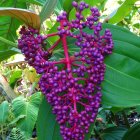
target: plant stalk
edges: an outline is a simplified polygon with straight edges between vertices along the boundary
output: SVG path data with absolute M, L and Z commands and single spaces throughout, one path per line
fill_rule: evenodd
M 66 60 L 67 69 L 71 71 L 71 63 L 70 57 L 68 52 L 67 39 L 66 41 L 67 37 L 65 34 L 60 38 L 62 39 L 63 49 L 64 49 L 64 53 Z M 77 107 L 76 96 L 74 92 L 74 90 L 72 87 L 71 91 L 73 95 L 73 100 L 74 110 L 77 114 L 78 110 L 77 112 Z M 66 21 L 61 21 L 60 24 L 61 28 L 64 29 L 63 23 Z M 72 77 L 72 73 L 70 71 L 70 75 L 68 76 Z

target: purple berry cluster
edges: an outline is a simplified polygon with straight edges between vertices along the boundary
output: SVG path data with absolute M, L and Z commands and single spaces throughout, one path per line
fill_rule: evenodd
M 49 52 L 44 50 L 43 51 L 43 46 L 45 46 L 46 45 L 44 41 L 46 38 L 45 36 L 39 35 L 39 31 L 30 27 L 28 28 L 27 28 L 24 26 L 23 26 L 20 31 L 19 33 L 22 35 L 20 39 L 18 41 L 18 46 L 20 50 L 21 48 L 21 52 L 25 55 L 25 60 L 27 60 L 29 64 L 35 68 L 37 72 L 37 73 L 41 74 L 45 72 L 46 70 L 47 65 L 48 67 L 48 63 L 45 61 L 49 59 L 48 58 Z
M 62 136 L 64 140 L 84 140 L 85 134 L 89 132 L 89 128 L 90 124 L 94 122 L 101 100 L 101 83 L 104 79 L 105 67 L 104 61 L 105 55 L 112 53 L 113 45 L 112 35 L 109 30 L 105 31 L 104 35 L 100 35 L 100 31 L 102 30 L 102 24 L 98 20 L 100 15 L 98 9 L 95 7 L 90 7 L 91 15 L 85 18 L 82 14 L 82 12 L 85 8 L 89 8 L 88 4 L 82 2 L 79 4 L 75 1 L 72 3 L 76 10 L 75 18 L 71 21 L 67 21 L 67 13 L 65 12 L 58 16 L 57 21 L 60 22 L 60 26 L 58 28 L 58 32 L 45 36 L 39 35 L 39 32 L 37 30 L 30 28 L 22 27 L 20 33 L 22 38 L 18 40 L 19 47 L 24 54 L 28 63 L 36 69 L 39 74 L 42 74 L 42 76 L 39 83 L 41 91 L 45 94 L 48 102 L 52 105 L 53 109 L 53 113 L 56 114 L 56 119 L 60 126 L 60 131 Z M 55 61 L 51 61 L 48 56 L 53 53 L 54 48 L 60 43 L 58 42 L 62 42 L 62 48 L 64 51 L 64 55 L 65 57 Z M 42 49 L 45 44 L 45 40 L 46 38 L 56 35 L 60 37 L 58 41 L 47 50 Z M 67 42 L 68 37 L 74 38 L 76 47 L 78 47 L 80 51 L 76 52 L 72 55 L 69 54 L 69 48 Z M 57 65 L 61 65 L 63 63 L 64 67 L 60 69 Z M 86 32 L 87 28 L 92 31 L 90 33 Z M 72 32 L 76 29 L 79 32 Z

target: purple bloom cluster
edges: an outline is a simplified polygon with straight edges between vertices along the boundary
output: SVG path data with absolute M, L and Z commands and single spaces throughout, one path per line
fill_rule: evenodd
M 109 30 L 105 31 L 104 35 L 100 35 L 100 31 L 102 30 L 102 24 L 98 20 L 100 15 L 98 9 L 95 7 L 90 7 L 91 15 L 86 18 L 82 15 L 82 11 L 90 6 L 82 1 L 79 5 L 76 1 L 72 3 L 76 10 L 75 18 L 71 21 L 67 21 L 67 13 L 65 12 L 58 16 L 57 21 L 60 22 L 60 26 L 58 28 L 58 32 L 51 35 L 46 36 L 42 36 L 35 30 L 31 28 L 27 28 L 23 27 L 20 32 L 22 38 L 18 40 L 19 47 L 24 54 L 28 63 L 36 69 L 39 74 L 42 74 L 42 76 L 39 83 L 41 91 L 45 94 L 48 102 L 52 105 L 53 109 L 53 113 L 56 114 L 56 119 L 60 126 L 60 131 L 62 136 L 64 140 L 84 140 L 85 135 L 88 131 L 90 124 L 94 122 L 101 100 L 101 83 L 104 79 L 105 67 L 104 61 L 105 55 L 112 53 L 113 45 L 112 35 Z M 53 50 L 61 40 L 62 42 L 65 58 L 63 58 L 58 61 L 51 61 L 48 56 L 51 49 L 51 53 Z M 45 45 L 44 40 L 49 36 L 53 36 L 57 34 L 60 38 L 51 48 L 45 51 L 42 47 Z M 75 52 L 73 56 L 70 56 L 67 41 L 67 37 L 71 37 L 76 39 L 75 45 L 81 50 L 79 52 Z M 61 71 L 58 66 L 58 65 L 63 63 L 64 67 Z M 94 32 L 88 34 L 85 29 L 87 28 Z M 79 30 L 78 34 L 71 31 L 75 29 Z

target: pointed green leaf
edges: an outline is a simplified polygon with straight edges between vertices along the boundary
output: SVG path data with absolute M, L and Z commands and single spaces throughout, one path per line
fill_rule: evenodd
M 125 133 L 126 133 L 127 129 L 123 127 L 111 127 L 106 129 L 105 129 L 100 136 L 102 140 L 121 140 Z
M 6 121 L 8 117 L 9 109 L 9 103 L 6 101 L 5 101 L 1 103 L 0 106 L 0 124 L 4 124 Z
M 130 128 L 126 133 L 122 139 L 123 140 L 139 140 L 140 138 L 140 122 L 138 122 Z
M 132 8 L 134 5 L 136 1 L 139 1 L 137 0 L 125 0 L 125 2 L 119 7 L 117 11 L 113 17 L 109 19 L 109 23 L 114 23 L 112 24 L 117 23 L 124 19 L 124 17 L 128 15 L 132 9 Z
M 4 15 L 6 16 L 0 16 L 0 25 L 1 29 L 0 32 L 0 36 L 11 41 L 15 42 L 17 38 L 16 31 L 21 24 L 21 22 L 15 18 L 8 16 Z M 0 8 L 1 10 L 8 7 L 17 8 L 21 8 L 26 9 L 27 7 L 25 2 L 21 2 L 23 3 L 16 1 L 1 1 L 0 6 L 1 4 L 1 8 Z M 10 47 L 11 46 L 7 46 L 5 45 L 5 49 L 7 49 L 6 47 Z M 3 11 L 0 11 L 1 12 L 3 13 Z
M 16 49 L 17 45 L 17 44 L 13 42 L 2 37 L 0 37 L 0 46 L 1 44 L 0 49 L 0 61 L 4 60 L 17 53 L 20 53 L 20 51 L 17 47 Z
M 12 104 L 13 112 L 16 118 L 17 117 L 18 117 L 22 115 L 25 115 L 25 118 L 24 118 L 18 122 L 17 123 L 17 127 L 18 127 L 24 132 L 27 139 L 31 138 L 33 129 L 34 129 L 34 126 L 36 122 L 39 108 L 39 106 L 41 102 L 41 94 L 42 93 L 38 92 L 34 94 L 27 99 L 21 96 L 16 98 L 16 99 L 13 100 Z
M 0 16 L 9 16 L 17 19 L 21 21 L 27 25 L 37 29 L 41 28 L 40 27 L 40 20 L 39 16 L 35 13 L 31 11 L 23 9 L 17 8 L 0 8 Z
M 17 47 L 17 44 L 12 42 L 12 41 L 6 39 L 2 37 L 0 37 L 0 42 L 2 42 L 13 47 Z
M 20 52 L 18 49 L 15 49 L 16 46 L 14 45 L 13 47 L 13 45 L 15 42 L 17 38 L 16 31 L 19 26 L 22 23 L 16 19 L 10 17 L 4 16 L 0 16 L 0 38 L 1 36 L 0 43 L 0 61 L 4 60 L 10 57 L 10 56 Z M 20 4 L 16 2 L 14 3 L 11 1 L 12 2 L 6 1 L 2 3 L 1 1 L 0 5 L 3 7 L 8 6 L 19 7 L 17 6 L 22 7 L 26 7 L 25 3 L 18 5 Z M 3 40 L 5 37 L 5 40 L 9 40 L 10 41 L 3 42 Z M 7 42 L 12 41 L 9 43 Z
M 11 1 L 7 0 L 9 1 L 0 1 L 0 7 L 1 5 L 0 12 L 0 36 L 2 39 L 0 39 L 0 61 L 4 60 L 17 53 L 20 53 L 19 49 L 15 48 L 18 47 L 14 45 L 17 40 L 17 34 L 16 32 L 20 25 L 24 23 L 22 22 L 14 17 L 16 17 L 16 15 L 11 17 L 9 14 L 14 14 L 13 12 L 9 11 L 8 10 L 6 7 L 20 8 L 25 9 L 27 8 L 25 0 L 24 2 L 19 1 L 15 0 L 17 1 L 9 0 Z M 4 38 L 9 41 L 5 42 L 3 42 L 3 39 Z M 13 42 L 7 43 L 10 41 L 12 41 Z M 20 16 L 22 17 L 21 14 Z M 7 13 L 8 12 L 10 13 Z
M 115 26 L 108 24 L 104 24 L 104 27 L 109 28 L 110 28 L 111 32 L 112 32 L 115 45 L 113 54 L 107 57 L 105 62 L 107 67 L 105 76 L 105 80 L 102 85 L 103 85 L 103 103 L 111 106 L 118 107 L 128 107 L 135 106 L 140 104 L 139 96 L 140 86 L 139 88 L 140 80 L 140 73 L 139 75 L 140 67 L 140 54 L 139 56 L 140 50 L 140 38 L 130 32 L 129 31 L 117 26 Z
M 42 9 L 40 13 L 40 15 L 41 23 L 46 20 L 46 19 L 50 17 L 50 16 L 54 10 L 55 7 L 57 3 L 57 0 L 47 0 Z
M 65 9 L 63 9 L 63 4 L 65 0 L 57 0 L 57 3 L 55 9 L 56 14 L 60 14 L 61 11 Z

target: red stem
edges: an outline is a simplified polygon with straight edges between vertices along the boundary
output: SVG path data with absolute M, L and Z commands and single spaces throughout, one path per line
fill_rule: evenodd
M 78 103 L 86 107 L 90 107 L 90 105 L 88 105 L 79 101 L 78 102 Z
M 49 52 L 55 48 L 59 43 L 61 41 L 60 37 L 48 50 L 48 52 Z
M 47 39 L 49 37 L 55 36 L 59 34 L 57 33 L 51 33 L 53 34 L 49 34 L 44 37 Z
M 53 64 L 61 64 L 66 62 L 63 60 L 59 60 L 61 61 L 53 61 Z
M 62 37 L 62 42 L 65 56 L 67 65 L 67 69 L 70 70 L 71 70 L 70 59 L 69 60 L 68 48 L 67 43 L 66 36 L 65 33 Z M 61 21 L 60 24 L 62 28 L 63 29 L 64 29 L 63 22 L 65 21 Z
M 78 67 L 83 66 L 78 64 L 72 63 L 72 64 L 73 66 L 77 66 Z
M 66 57 L 65 61 L 66 60 L 67 69 L 71 71 L 71 62 L 70 57 L 68 52 L 67 39 L 66 41 L 67 37 L 65 34 L 62 36 L 62 42 L 64 51 L 65 59 Z M 71 91 L 73 95 L 73 101 L 74 107 L 74 111 L 77 112 L 76 98 L 75 94 L 74 93 L 73 89 L 72 87 Z M 65 22 L 63 19 L 61 22 L 60 20 L 60 25 L 63 30 L 64 28 L 63 23 Z M 72 73 L 70 73 L 70 77 L 72 77 Z

